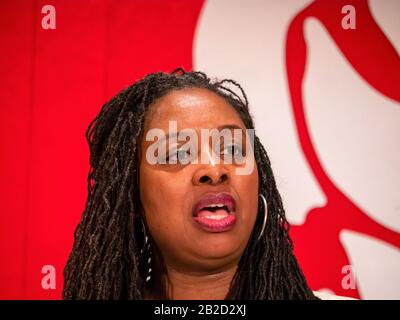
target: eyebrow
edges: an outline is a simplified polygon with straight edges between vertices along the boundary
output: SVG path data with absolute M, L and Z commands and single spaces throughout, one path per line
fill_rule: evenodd
M 224 125 L 217 128 L 218 130 L 229 129 L 239 129 L 243 130 L 243 128 L 237 125 L 233 124 L 227 124 L 229 125 Z

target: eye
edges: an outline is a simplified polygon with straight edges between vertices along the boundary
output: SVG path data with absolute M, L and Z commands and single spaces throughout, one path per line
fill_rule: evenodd
M 234 143 L 236 144 L 228 144 L 223 151 L 222 154 L 228 156 L 232 156 L 234 157 L 239 156 L 243 154 L 243 152 L 242 148 L 240 144 Z
M 169 163 L 173 162 L 174 163 L 179 162 L 183 163 L 187 163 L 190 158 L 191 154 L 190 153 L 190 149 L 178 149 L 170 152 L 166 159 L 167 162 Z

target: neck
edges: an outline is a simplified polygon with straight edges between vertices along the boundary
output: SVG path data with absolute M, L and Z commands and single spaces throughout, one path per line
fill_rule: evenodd
M 206 272 L 192 273 L 183 271 L 179 271 L 173 267 L 167 266 L 168 274 L 168 288 L 170 299 L 177 300 L 223 300 L 228 293 L 232 279 L 235 273 L 237 265 L 214 272 Z

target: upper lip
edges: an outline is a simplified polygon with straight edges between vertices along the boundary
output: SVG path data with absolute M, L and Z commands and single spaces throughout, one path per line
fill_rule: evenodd
M 227 207 L 230 213 L 235 211 L 236 204 L 234 198 L 228 193 L 225 192 L 221 193 L 217 193 L 219 194 L 211 193 L 206 194 L 199 199 L 195 205 L 193 211 L 193 216 L 196 216 L 199 211 L 204 208 L 213 205 L 217 205 L 219 204 Z

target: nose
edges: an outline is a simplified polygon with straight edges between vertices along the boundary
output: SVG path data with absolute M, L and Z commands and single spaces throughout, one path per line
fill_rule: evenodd
M 197 169 L 193 176 L 192 180 L 193 184 L 198 186 L 203 185 L 215 185 L 222 184 L 228 182 L 230 177 L 229 172 L 224 165 L 219 164 L 217 165 L 202 166 L 201 168 Z

